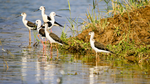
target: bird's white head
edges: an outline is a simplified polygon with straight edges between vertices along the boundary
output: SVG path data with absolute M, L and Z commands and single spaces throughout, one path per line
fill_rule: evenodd
M 54 12 L 51 12 L 49 16 L 51 17 L 51 18 L 55 16 L 60 17 L 62 17 L 58 15 Z
M 41 23 L 41 20 L 36 20 L 35 23 L 37 24 Z
M 21 12 L 21 16 L 26 16 L 27 15 L 24 11 L 22 14 Z
M 50 15 L 50 17 L 52 17 L 56 16 L 56 13 L 55 12 L 51 12 Z
M 90 33 L 89 31 L 89 35 L 94 35 L 94 32 L 92 30 Z
M 39 10 L 45 10 L 45 7 L 44 6 L 40 6 Z
M 38 32 L 41 27 L 41 20 L 36 20 L 35 22 L 37 25 L 37 30 Z

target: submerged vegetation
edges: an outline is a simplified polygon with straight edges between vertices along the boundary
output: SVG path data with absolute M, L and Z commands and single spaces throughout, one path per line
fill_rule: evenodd
M 88 12 L 86 15 L 88 20 L 84 20 L 82 24 L 84 26 L 82 26 L 84 30 L 80 31 L 75 30 L 75 27 L 79 26 L 77 25 L 75 21 L 76 20 L 68 19 L 71 25 L 69 28 L 73 28 L 71 30 L 73 33 L 73 37 L 67 38 L 66 32 L 63 31 L 61 38 L 62 39 L 67 42 L 68 42 L 69 46 L 62 46 L 62 49 L 64 49 L 68 50 L 68 52 L 81 54 L 85 56 L 95 56 L 95 51 L 91 49 L 89 41 L 90 36 L 87 34 L 91 31 L 95 31 L 95 39 L 99 42 L 103 43 L 106 46 L 116 54 L 107 55 L 107 59 L 113 58 L 113 59 L 117 58 L 119 60 L 126 60 L 131 62 L 140 63 L 148 63 L 150 62 L 149 58 L 150 52 L 150 31 L 149 33 L 150 24 L 149 26 L 150 21 L 150 17 L 149 19 L 150 13 L 150 2 L 146 0 L 135 1 L 133 0 L 124 0 L 120 3 L 119 0 L 104 0 L 106 3 L 108 8 L 107 9 L 107 17 L 103 18 L 101 17 L 100 12 L 97 1 L 93 0 L 93 6 L 92 13 Z M 81 32 L 76 37 L 74 32 Z M 99 53 L 100 57 L 104 55 L 104 56 L 107 54 L 103 54 Z M 107 4 L 111 2 L 111 7 Z M 97 14 L 96 10 L 97 11 L 99 12 Z

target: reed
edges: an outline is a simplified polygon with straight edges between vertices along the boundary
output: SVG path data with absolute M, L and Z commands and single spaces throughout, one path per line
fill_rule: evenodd
M 69 0 L 68 1 L 69 12 L 70 11 L 71 11 L 70 3 Z

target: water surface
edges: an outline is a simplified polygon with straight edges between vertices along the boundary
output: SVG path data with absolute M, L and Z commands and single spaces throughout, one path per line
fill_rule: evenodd
M 91 62 L 85 62 L 81 60 L 80 56 L 74 56 L 71 54 L 63 54 L 61 50 L 59 52 L 58 59 L 56 59 L 57 55 L 56 49 L 53 50 L 53 60 L 49 60 L 50 56 L 49 46 L 44 52 L 41 44 L 41 42 L 39 46 L 30 48 L 25 48 L 28 44 L 28 29 L 23 25 L 22 21 L 22 17 L 15 18 L 22 12 L 26 12 L 28 16 L 27 15 L 27 19 L 33 22 L 38 19 L 42 20 L 41 13 L 40 11 L 34 12 L 33 11 L 38 9 L 41 6 L 45 6 L 47 16 L 51 11 L 55 11 L 57 14 L 63 16 L 60 18 L 56 16 L 56 21 L 64 25 L 65 24 L 71 26 L 67 19 L 68 18 L 78 18 L 78 22 L 82 22 L 82 19 L 86 19 L 86 16 L 87 10 L 92 11 L 92 0 L 70 0 L 71 8 L 71 16 L 69 11 L 64 9 L 68 9 L 68 4 L 67 0 L 18 0 L 0 0 L 0 38 L 2 45 L 0 45 L 0 52 L 0 84 L 22 84 L 20 83 L 27 84 L 80 84 L 107 84 L 105 83 L 112 84 L 129 84 L 127 83 L 134 84 L 148 84 L 150 81 L 150 75 L 148 66 L 140 66 L 136 64 L 128 64 L 116 63 L 112 61 L 101 61 L 96 64 L 95 60 Z M 51 30 L 60 37 L 62 31 L 60 27 L 55 27 Z M 99 7 L 103 12 L 106 8 L 106 5 L 103 1 L 99 3 Z M 32 35 L 32 45 L 35 41 L 33 34 L 37 32 L 33 30 Z M 68 36 L 72 35 L 69 29 L 67 33 Z M 68 27 L 66 26 L 65 31 Z M 102 15 L 104 15 L 103 13 L 102 11 Z M 8 67 L 6 66 L 8 63 Z

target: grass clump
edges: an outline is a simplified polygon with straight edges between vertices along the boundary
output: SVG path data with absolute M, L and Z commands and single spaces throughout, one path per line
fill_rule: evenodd
M 109 49 L 116 53 L 115 55 L 110 55 L 106 57 L 107 59 L 116 58 L 116 57 L 120 60 L 125 60 L 137 63 L 141 63 L 144 62 L 148 63 L 150 62 L 149 57 L 150 52 L 149 48 L 150 42 L 150 35 L 149 31 L 150 25 L 149 26 L 150 21 L 150 17 L 149 19 L 150 14 L 149 11 L 150 13 L 149 1 L 136 2 L 136 1 L 133 2 L 129 0 L 127 1 L 123 0 L 122 2 L 116 1 L 112 1 L 112 10 L 106 9 L 109 11 L 105 14 L 112 14 L 112 16 L 108 18 L 101 18 L 99 14 L 98 16 L 95 11 L 97 6 L 95 5 L 97 5 L 94 0 L 93 1 L 93 8 L 92 13 L 89 12 L 86 14 L 87 18 L 87 22 L 85 22 L 86 26 L 85 27 L 87 28 L 75 37 L 75 35 L 73 35 L 73 37 L 67 39 L 66 42 L 68 42 L 69 46 L 66 47 L 66 46 L 62 48 L 69 50 L 69 52 L 78 53 L 84 55 L 92 54 L 91 55 L 91 56 L 95 56 L 95 51 L 92 50 L 89 42 L 90 36 L 88 36 L 88 34 L 90 31 L 94 31 L 95 32 L 95 36 L 94 38 L 99 42 L 105 45 Z M 100 54 L 99 54 L 99 55 L 103 56 Z M 74 21 L 76 20 L 71 20 Z
M 82 54 L 84 55 L 89 51 L 90 47 L 89 48 L 90 44 L 89 43 L 85 43 L 84 41 L 79 40 L 75 38 L 71 38 L 64 40 L 69 44 L 65 46 L 62 46 L 62 48 L 68 51 L 68 52 Z

